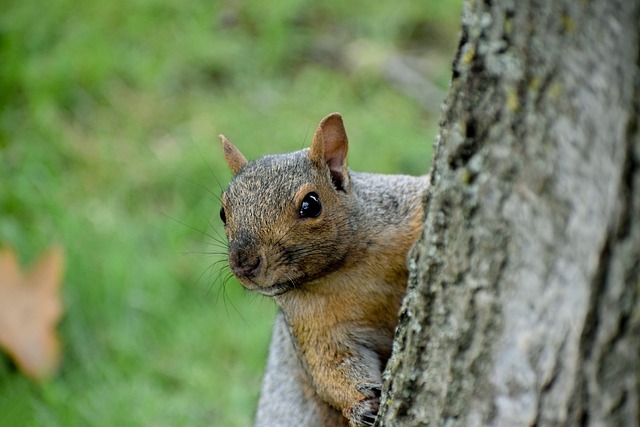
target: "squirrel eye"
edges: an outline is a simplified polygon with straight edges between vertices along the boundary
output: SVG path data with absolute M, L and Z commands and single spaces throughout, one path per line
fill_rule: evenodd
M 224 225 L 225 224 L 226 226 L 226 216 L 225 211 L 223 207 L 221 207 L 220 212 L 220 217 Z
M 322 208 L 318 194 L 315 192 L 310 192 L 304 197 L 300 206 L 299 213 L 300 218 L 314 218 L 320 215 Z

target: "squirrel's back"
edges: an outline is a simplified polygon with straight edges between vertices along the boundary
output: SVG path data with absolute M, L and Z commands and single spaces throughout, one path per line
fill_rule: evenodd
M 397 228 L 406 229 L 408 233 L 413 235 L 416 230 L 421 230 L 423 213 L 422 211 L 423 197 L 429 185 L 428 176 L 391 175 L 357 172 L 351 172 L 352 191 L 359 205 L 367 208 L 360 212 L 367 222 L 367 226 L 373 231 L 377 227 L 397 229 Z M 402 233 L 395 236 L 395 239 L 402 239 Z

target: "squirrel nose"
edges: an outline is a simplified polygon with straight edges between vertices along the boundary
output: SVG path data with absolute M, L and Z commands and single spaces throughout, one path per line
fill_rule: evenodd
M 262 257 L 258 254 L 253 254 L 243 251 L 238 251 L 236 252 L 230 253 L 229 260 L 229 264 L 234 274 L 239 278 L 254 279 L 260 272 L 262 265 Z

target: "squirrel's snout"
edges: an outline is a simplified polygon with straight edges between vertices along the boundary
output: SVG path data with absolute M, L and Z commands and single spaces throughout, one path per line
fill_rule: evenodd
M 263 262 L 262 257 L 258 254 L 240 250 L 229 253 L 229 265 L 233 272 L 238 278 L 242 278 L 250 280 L 255 279 L 259 274 L 261 270 Z

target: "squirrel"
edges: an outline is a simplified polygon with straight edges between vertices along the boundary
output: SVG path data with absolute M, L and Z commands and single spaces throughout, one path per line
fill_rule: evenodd
M 256 416 L 257 426 L 352 426 L 373 425 L 379 408 L 383 371 L 389 358 L 400 305 L 405 293 L 408 273 L 406 262 L 408 252 L 421 233 L 423 221 L 423 198 L 428 188 L 429 176 L 416 177 L 353 172 L 347 166 L 348 139 L 341 115 L 335 112 L 325 117 L 318 126 L 310 147 L 289 154 L 267 155 L 250 163 L 224 135 L 220 135 L 226 162 L 235 176 L 222 195 L 220 215 L 228 241 L 228 265 L 245 288 L 273 298 L 279 306 Z

